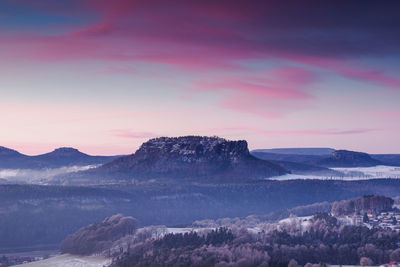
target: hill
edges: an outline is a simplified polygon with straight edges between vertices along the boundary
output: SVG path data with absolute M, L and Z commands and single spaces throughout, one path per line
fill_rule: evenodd
M 93 156 L 83 153 L 78 150 L 74 148 L 67 147 L 64 147 L 53 150 L 52 152 L 32 157 L 33 160 L 37 162 L 39 166 L 41 165 L 47 167 L 58 167 L 80 165 L 90 165 L 103 164 L 109 162 L 118 157 L 119 156 Z
M 384 165 L 395 166 L 400 166 L 400 154 L 371 154 L 371 157 L 374 159 L 381 161 Z
M 382 165 L 383 163 L 378 160 L 372 158 L 369 154 L 360 152 L 349 151 L 345 150 L 337 150 L 331 154 L 331 156 L 320 160 L 316 162 L 316 165 L 324 166 L 329 167 L 369 167 L 373 166 Z
M 302 153 L 307 153 L 307 150 L 302 151 L 298 151 L 299 154 L 273 153 L 267 152 L 272 150 L 261 149 L 263 150 L 254 150 L 250 153 L 258 158 L 275 162 L 282 162 L 282 164 L 290 162 L 293 163 L 303 164 L 297 166 L 293 164 L 288 168 L 290 171 L 294 171 L 299 168 L 306 170 L 306 169 L 313 170 L 311 166 L 328 167 L 326 168 L 335 167 L 370 167 L 380 165 L 400 166 L 400 155 L 393 154 L 393 155 L 388 154 L 376 155 L 370 155 L 366 153 L 344 150 L 336 150 L 328 155 L 318 154 L 319 153 L 310 151 L 311 154 L 301 154 Z M 297 149 L 287 149 L 287 152 L 295 152 Z M 319 151 L 329 151 L 323 148 Z M 310 166 L 301 166 L 305 164 Z M 286 152 L 286 148 L 282 150 Z
M 11 149 L 1 146 L 0 147 L 0 157 L 9 157 L 13 156 L 16 157 L 23 156 L 22 154 L 15 150 Z
M 15 150 L 0 146 L 0 168 L 6 168 L 10 169 L 15 168 L 20 165 L 20 163 L 29 161 L 29 156 L 24 155 Z
M 100 253 L 111 247 L 113 241 L 115 241 L 127 235 L 131 235 L 136 231 L 138 223 L 137 220 L 131 217 L 125 217 L 119 213 L 103 220 L 101 223 L 96 223 L 82 228 L 73 234 L 69 235 L 61 244 L 61 252 L 80 255 L 91 255 L 95 253 Z
M 318 155 L 308 155 L 286 154 L 273 153 L 265 152 L 261 152 L 257 150 L 254 150 L 250 153 L 254 156 L 261 159 L 268 160 L 272 160 L 286 162 L 300 163 L 302 164 L 315 165 L 316 162 L 324 158 L 324 156 Z
M 56 149 L 53 151 L 45 154 L 34 156 L 28 156 L 11 149 L 4 147 L 0 147 L 0 169 L 36 169 L 55 168 L 73 166 L 82 166 L 103 164 L 109 162 L 118 157 L 119 156 L 93 156 L 83 153 L 76 149 L 72 148 L 64 147 Z

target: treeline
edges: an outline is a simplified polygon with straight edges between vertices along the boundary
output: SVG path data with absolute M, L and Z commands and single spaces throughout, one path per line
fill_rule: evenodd
M 256 233 L 243 229 L 230 230 L 223 228 L 207 233 L 168 234 L 159 239 L 149 239 L 132 245 L 128 251 L 118 256 L 114 260 L 113 266 L 123 267 L 138 266 L 262 266 L 284 267 L 288 266 L 295 267 L 300 265 L 309 267 L 313 264 L 358 265 L 378 265 L 394 261 L 400 261 L 400 250 L 397 245 L 400 240 L 400 234 L 392 230 L 378 229 L 371 229 L 359 226 L 341 226 L 335 218 L 325 213 L 315 215 L 307 227 L 300 225 L 294 221 L 281 229 L 267 232 L 263 231 Z
M 127 252 L 114 260 L 113 266 L 119 266 L 123 267 L 134 266 L 225 266 L 267 266 L 270 259 L 268 253 L 250 245 L 245 242 L 242 244 L 241 240 L 234 236 L 231 230 L 222 227 L 203 235 L 195 232 L 188 233 L 168 234 L 162 238 L 157 240 L 147 240 L 134 246 Z
M 294 215 L 299 217 L 302 216 L 311 216 L 318 213 L 330 213 L 331 211 L 332 204 L 328 202 L 322 202 L 320 203 L 316 203 L 309 205 L 300 206 L 292 208 L 269 213 L 265 215 L 250 215 L 246 217 L 242 218 L 237 217 L 235 218 L 222 218 L 214 220 L 211 219 L 199 220 L 192 223 L 191 226 L 196 228 L 200 228 L 233 227 L 260 227 L 260 225 L 264 225 L 269 222 L 275 222 L 279 220 L 287 218 Z
M 244 218 L 252 214 L 261 215 L 270 213 L 270 215 L 255 219 L 262 221 L 286 218 L 291 214 L 302 216 L 318 211 L 327 211 L 330 203 L 291 210 L 293 207 L 326 201 L 331 202 L 360 196 L 372 193 L 389 196 L 400 195 L 400 179 L 387 179 L 363 181 L 326 181 L 308 180 L 274 181 L 255 181 L 247 183 L 209 184 L 165 183 L 161 181 L 152 183 L 131 185 L 78 186 L 0 185 L 0 251 L 23 247 L 52 246 L 57 247 L 66 236 L 76 231 L 80 228 L 96 221 L 101 221 L 106 217 L 119 213 L 137 218 L 142 226 L 155 225 L 186 225 L 197 220 L 224 218 Z
M 391 210 L 394 203 L 393 199 L 387 197 L 374 195 L 367 195 L 360 198 L 345 200 L 339 202 L 335 202 L 332 206 L 332 212 L 335 216 L 348 215 L 359 214 L 363 214 L 368 211 L 371 211 L 377 213 L 383 211 L 387 211 Z

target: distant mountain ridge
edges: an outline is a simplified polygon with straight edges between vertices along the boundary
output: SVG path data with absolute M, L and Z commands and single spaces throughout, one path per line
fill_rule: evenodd
M 248 149 L 247 142 L 243 140 L 237 141 L 231 141 L 217 137 L 191 136 L 185 136 L 183 137 L 161 137 L 152 139 L 142 144 L 141 146 L 134 154 L 119 158 L 109 163 L 97 168 L 75 174 L 81 176 L 82 178 L 90 176 L 95 177 L 116 177 L 124 179 L 150 179 L 154 178 L 179 179 L 206 179 L 215 180 L 222 179 L 249 178 L 254 179 L 282 175 L 289 172 L 282 167 L 268 161 L 261 160 L 251 155 Z
M 329 167 L 370 167 L 384 164 L 381 161 L 374 159 L 367 153 L 357 152 L 345 150 L 337 150 L 332 153 L 330 157 L 322 159 L 316 162 L 317 165 Z
M 250 153 L 254 156 L 261 159 L 268 160 L 272 160 L 284 162 L 300 163 L 301 164 L 315 165 L 315 162 L 319 160 L 324 158 L 324 156 L 318 155 L 308 155 L 286 154 L 273 153 L 265 152 L 260 152 L 260 150 L 254 150 Z
M 270 160 L 271 162 L 276 164 L 284 168 L 289 171 L 293 174 L 314 175 L 319 176 L 339 176 L 344 174 L 326 167 L 308 164 L 293 162 L 286 161 Z
M 371 157 L 382 162 L 385 165 L 396 166 L 400 166 L 400 154 L 371 154 Z
M 1 146 L 0 147 L 0 157 L 7 156 L 17 156 L 22 155 L 22 154 L 15 150 L 11 149 Z
M 45 154 L 33 156 L 25 155 L 15 150 L 4 147 L 0 147 L 0 169 L 32 169 L 55 168 L 70 166 L 74 166 L 97 165 L 107 163 L 120 156 L 92 156 L 81 152 L 75 148 L 65 147 L 58 148 L 51 152 Z
M 322 154 L 331 150 L 331 149 L 322 148 L 320 149 L 299 149 L 295 148 L 293 149 L 261 149 L 253 150 L 251 154 L 259 158 L 276 162 L 304 164 L 312 166 L 328 167 L 370 167 L 380 165 L 400 166 L 400 154 L 369 154 L 361 152 L 342 150 L 335 150 L 329 154 Z M 296 169 L 297 165 L 290 164 Z M 269 151 L 274 151 L 277 153 L 272 153 Z M 293 154 L 289 154 L 289 152 L 293 152 Z M 304 154 L 309 153 L 311 154 Z
M 316 147 L 318 148 L 283 148 L 263 149 L 257 149 L 252 151 L 252 153 L 257 152 L 271 153 L 278 154 L 284 154 L 305 155 L 329 155 L 335 151 L 335 149 L 331 148 L 320 148 Z

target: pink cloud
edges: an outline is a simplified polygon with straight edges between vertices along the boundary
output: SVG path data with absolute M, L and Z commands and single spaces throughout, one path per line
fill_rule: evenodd
M 278 57 L 285 58 L 292 61 L 308 65 L 317 67 L 328 70 L 343 76 L 351 79 L 356 80 L 375 83 L 375 84 L 390 88 L 400 89 L 400 79 L 395 78 L 387 75 L 381 70 L 374 69 L 368 66 L 361 66 L 348 59 L 322 58 L 324 57 L 308 57 L 289 54 L 284 54 L 278 53 Z
M 115 61 L 146 62 L 173 65 L 185 70 L 197 70 L 208 71 L 214 69 L 223 71 L 236 70 L 247 71 L 239 62 L 256 59 L 265 60 L 273 58 L 282 59 L 318 67 L 331 71 L 348 78 L 374 83 L 385 87 L 394 88 L 400 88 L 400 80 L 389 76 L 377 69 L 358 65 L 351 60 L 321 56 L 313 56 L 301 54 L 296 51 L 281 49 L 272 42 L 263 42 L 249 37 L 247 32 L 241 28 L 235 28 L 235 23 L 230 24 L 222 23 L 230 18 L 251 19 L 248 9 L 239 5 L 233 5 L 228 8 L 218 5 L 202 4 L 198 2 L 180 7 L 176 6 L 172 7 L 173 16 L 166 14 L 161 1 L 157 3 L 162 7 L 156 8 L 146 1 L 135 1 L 120 0 L 116 1 L 83 1 L 83 5 L 92 8 L 92 12 L 100 15 L 100 21 L 85 25 L 80 29 L 64 35 L 57 35 L 47 36 L 39 33 L 21 34 L 0 37 L 0 47 L 7 52 L 9 58 L 29 59 L 39 61 L 101 60 Z M 64 12 L 61 6 L 55 5 L 50 12 Z M 189 14 L 182 11 L 187 9 L 197 11 Z M 210 16 L 214 19 L 209 21 L 202 16 Z M 267 32 L 272 29 L 266 28 Z
M 388 122 L 395 120 L 398 120 L 400 117 L 400 108 L 398 109 L 393 109 L 386 108 L 388 109 L 372 110 L 366 112 L 367 115 L 375 118 L 375 119 L 388 120 Z
M 158 136 L 157 134 L 149 132 L 140 132 L 134 131 L 127 129 L 120 129 L 116 130 L 112 130 L 111 133 L 113 136 L 122 138 L 137 139 L 147 139 L 152 138 Z
M 69 34 L 68 35 L 72 37 L 76 36 L 79 37 L 87 37 L 91 36 L 94 37 L 98 37 L 105 36 L 111 34 L 116 30 L 116 26 L 112 24 L 108 23 L 99 23 L 101 24 L 97 24 L 91 25 L 87 27 L 73 32 Z
M 299 110 L 303 110 L 311 107 L 313 103 L 310 99 L 289 99 L 291 100 L 286 99 L 283 101 L 278 99 L 270 98 L 262 98 L 248 94 L 242 94 L 231 95 L 224 98 L 220 103 L 223 108 L 233 110 L 242 113 L 255 115 L 271 119 L 279 119 L 288 114 L 293 113 Z
M 209 92 L 213 92 L 222 96 L 221 106 L 225 108 L 270 118 L 278 118 L 285 114 L 290 113 L 296 110 L 311 107 L 313 98 L 311 91 L 311 86 L 320 78 L 314 73 L 301 68 L 291 67 L 281 67 L 265 73 L 259 76 L 227 77 L 220 81 L 199 81 L 195 83 L 192 90 L 194 93 Z
M 108 66 L 108 67 L 104 69 L 105 70 L 98 72 L 101 74 L 115 74 L 130 75 L 134 75 L 138 74 L 137 70 L 134 68 L 126 66 L 118 67 L 112 66 Z
M 195 77 L 192 90 L 199 92 L 212 92 L 222 97 L 220 104 L 224 108 L 271 118 L 276 118 L 289 113 L 312 106 L 313 94 L 309 90 L 319 77 L 313 72 L 297 67 L 278 68 L 266 74 L 261 73 L 253 74 L 253 69 L 247 68 L 241 63 L 252 60 L 266 61 L 278 59 L 295 63 L 327 70 L 348 78 L 371 83 L 390 88 L 400 88 L 400 80 L 387 75 L 382 71 L 359 65 L 343 57 L 312 56 L 294 49 L 285 49 L 273 44 L 273 40 L 256 39 L 254 35 L 257 31 L 247 32 L 247 20 L 252 20 L 250 7 L 233 4 L 226 8 L 224 5 L 195 3 L 186 5 L 175 5 L 170 7 L 171 14 L 165 12 L 165 3 L 159 2 L 155 6 L 146 1 L 131 1 L 125 0 L 109 1 L 105 0 L 97 1 L 83 1 L 84 6 L 91 7 L 92 12 L 100 16 L 99 20 L 83 26 L 78 30 L 62 35 L 46 35 L 42 33 L 18 34 L 0 37 L 0 55 L 9 60 L 33 60 L 39 62 L 52 62 L 88 60 L 137 63 L 142 62 L 170 65 Z M 130 75 L 136 71 L 126 67 L 113 66 L 106 69 L 102 74 L 119 74 Z M 265 32 L 275 33 L 273 28 L 266 25 Z M 238 22 L 246 26 L 236 28 Z M 63 12 L 59 5 L 53 8 Z M 190 14 L 183 11 L 196 10 Z M 211 75 L 218 78 L 210 79 Z
M 209 129 L 212 131 L 233 132 L 231 131 L 245 131 L 261 135 L 277 135 L 300 136 L 323 136 L 328 135 L 326 136 L 333 135 L 349 135 L 366 134 L 372 132 L 379 131 L 379 129 L 373 128 L 365 128 L 343 129 L 317 129 L 295 130 L 266 130 L 257 128 L 241 127 L 225 127 L 223 128 L 219 128 Z
M 214 91 L 227 90 L 234 91 L 251 94 L 251 95 L 273 99 L 290 99 L 307 98 L 311 96 L 304 92 L 302 92 L 291 87 L 287 87 L 283 85 L 278 86 L 263 84 L 256 84 L 249 82 L 242 81 L 238 79 L 237 80 L 233 79 L 228 81 L 222 82 L 198 82 L 195 84 L 196 88 L 195 91 L 201 92 L 202 91 Z
M 366 68 L 362 68 L 358 66 L 353 66 L 352 68 L 338 67 L 330 68 L 334 71 L 352 79 L 359 80 L 369 81 L 377 84 L 383 86 L 391 88 L 395 88 L 400 89 L 400 80 L 387 75 L 382 71 Z

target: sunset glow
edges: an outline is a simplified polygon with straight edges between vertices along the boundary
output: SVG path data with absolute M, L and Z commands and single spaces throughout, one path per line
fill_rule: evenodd
M 131 154 L 147 139 L 159 136 L 210 135 L 247 140 L 251 149 L 281 147 L 329 147 L 376 153 L 400 153 L 399 133 L 400 129 L 400 44 L 398 8 L 382 8 L 378 2 L 349 3 L 345 13 L 341 6 L 317 1 L 297 2 L 284 6 L 275 1 L 202 1 L 77 0 L 5 0 L 0 2 L 0 122 L 4 129 L 0 133 L 1 146 L 6 146 L 27 154 L 40 154 L 61 146 L 71 146 L 91 154 Z

